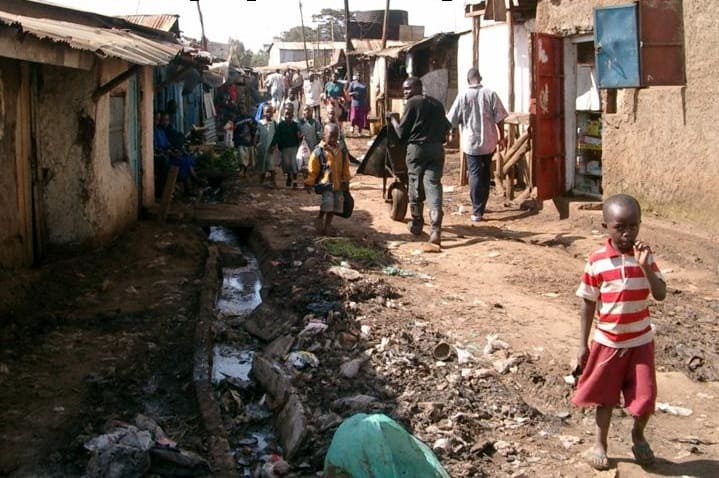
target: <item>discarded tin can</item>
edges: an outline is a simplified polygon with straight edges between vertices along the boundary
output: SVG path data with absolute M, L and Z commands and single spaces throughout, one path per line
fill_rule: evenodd
M 453 355 L 453 351 L 452 346 L 445 342 L 439 342 L 434 348 L 432 354 L 435 360 L 445 361 L 450 359 Z

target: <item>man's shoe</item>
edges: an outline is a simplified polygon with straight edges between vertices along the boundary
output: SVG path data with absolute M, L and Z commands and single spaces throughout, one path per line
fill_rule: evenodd
M 478 223 L 482 221 L 483 220 L 483 216 L 471 215 L 470 219 L 472 223 Z
M 417 236 L 417 235 L 421 235 L 423 227 L 423 221 L 419 220 L 412 219 L 409 223 L 409 232 L 414 235 Z

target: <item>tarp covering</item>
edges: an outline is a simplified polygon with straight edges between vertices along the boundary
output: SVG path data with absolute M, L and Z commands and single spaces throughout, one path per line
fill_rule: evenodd
M 324 476 L 332 478 L 449 478 L 449 474 L 444 469 L 429 447 L 404 430 L 399 424 L 384 414 L 357 414 L 344 421 L 336 431 L 325 459 Z

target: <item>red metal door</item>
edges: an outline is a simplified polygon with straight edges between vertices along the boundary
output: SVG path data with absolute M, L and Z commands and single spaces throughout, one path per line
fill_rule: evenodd
M 538 200 L 552 199 L 565 193 L 564 121 L 563 56 L 562 38 L 556 36 L 538 33 L 533 33 L 532 38 L 532 98 L 530 111 L 533 134 L 533 155 L 532 159 L 533 181 L 538 190 Z

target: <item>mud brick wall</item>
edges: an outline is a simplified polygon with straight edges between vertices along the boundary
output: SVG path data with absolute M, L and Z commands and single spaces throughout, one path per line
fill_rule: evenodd
M 603 115 L 603 184 L 605 195 L 621 192 L 632 194 L 639 198 L 644 208 L 671 218 L 686 220 L 702 225 L 712 232 L 719 233 L 719 216 L 716 212 L 716 205 L 719 200 L 719 162 L 716 155 L 719 150 L 719 134 L 715 123 L 719 117 L 719 98 L 716 77 L 719 66 L 719 28 L 715 21 L 719 13 L 719 2 L 711 0 L 685 0 L 683 4 L 686 86 L 663 86 L 635 89 L 622 89 L 617 91 L 617 113 Z M 565 35 L 593 32 L 592 12 L 594 7 L 630 3 L 623 0 L 541 0 L 538 5 L 536 31 Z

